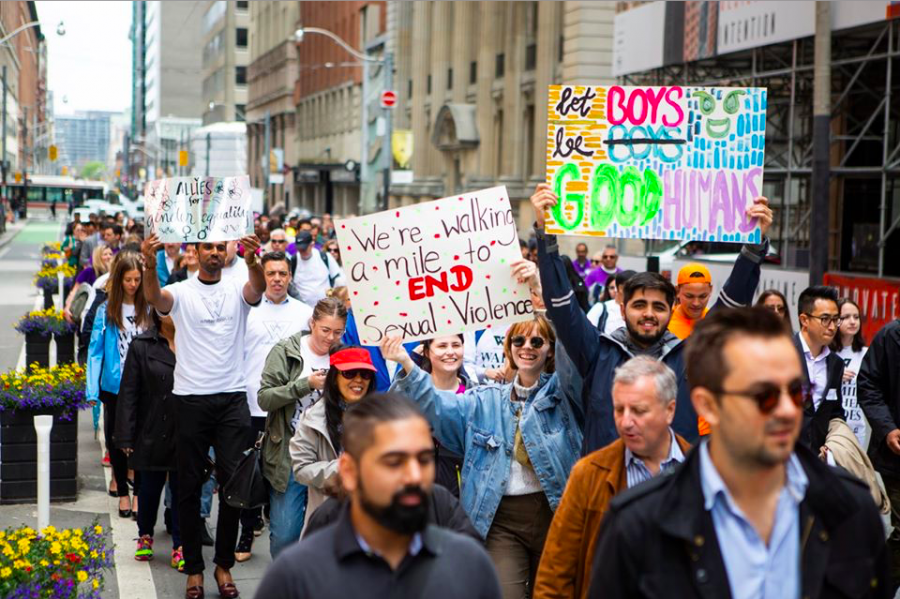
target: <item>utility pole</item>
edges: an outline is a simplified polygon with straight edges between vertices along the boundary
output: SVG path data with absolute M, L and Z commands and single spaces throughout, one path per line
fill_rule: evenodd
M 392 161 L 392 144 L 393 112 L 394 108 L 390 107 L 383 110 L 386 121 L 386 129 L 384 142 L 382 148 L 382 152 L 384 156 L 383 187 L 382 202 L 378 210 L 387 210 L 389 206 L 389 195 Z M 393 54 L 386 50 L 384 59 L 385 79 L 385 84 L 384 91 L 393 90 Z
M 811 188 L 810 243 L 810 257 L 809 280 L 810 285 L 820 285 L 828 267 L 829 245 L 829 210 L 831 89 L 831 35 L 830 2 L 816 1 L 816 24 L 814 46 L 814 106 L 813 129 L 813 162 Z
M 206 169 L 205 176 L 208 177 L 210 176 L 210 162 L 211 140 L 211 133 L 207 131 L 206 138 Z
M 270 161 L 271 145 L 271 115 L 268 109 L 265 114 L 264 125 L 264 144 L 265 150 L 261 162 L 263 173 L 264 185 L 263 206 L 267 209 L 270 199 L 270 176 L 269 178 L 271 167 Z
M 2 191 L 1 195 L 3 200 L 8 200 L 7 196 L 8 192 L 7 187 L 7 152 L 6 148 L 7 140 L 7 66 L 3 64 L 2 71 L 2 84 L 3 88 L 2 93 L 2 157 L 0 157 L 0 171 L 2 171 Z M 10 201 L 9 207 L 12 208 Z
M 28 179 L 27 175 L 28 167 L 27 155 L 28 149 L 28 107 L 23 105 L 23 139 L 24 145 L 22 154 L 24 158 L 22 172 L 23 187 L 22 208 L 22 217 L 27 219 L 28 185 Z

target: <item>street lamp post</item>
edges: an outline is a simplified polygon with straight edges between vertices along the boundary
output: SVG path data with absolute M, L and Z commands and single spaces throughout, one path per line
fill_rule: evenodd
M 369 64 L 380 64 L 384 69 L 384 90 L 390 90 L 392 86 L 393 64 L 393 57 L 391 52 L 385 51 L 384 56 L 379 57 L 358 51 L 337 35 L 329 30 L 315 27 L 303 27 L 295 30 L 294 39 L 297 44 L 302 43 L 306 34 L 318 34 L 327 37 L 339 45 L 355 58 L 362 62 L 364 70 L 361 109 L 362 142 L 360 168 L 361 181 L 364 186 L 369 179 L 368 148 L 369 143 L 368 120 L 368 105 L 370 101 L 368 88 L 369 70 Z M 387 209 L 390 181 L 392 120 L 391 110 L 386 110 L 384 142 L 382 147 L 383 163 L 383 181 L 382 202 L 376 209 Z M 361 212 L 365 212 L 366 206 L 361 206 Z M 365 202 L 365 198 L 361 198 L 361 203 Z

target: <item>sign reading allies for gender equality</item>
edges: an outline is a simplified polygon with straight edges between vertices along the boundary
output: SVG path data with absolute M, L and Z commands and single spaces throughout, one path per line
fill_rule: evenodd
M 343 268 L 348 277 L 350 295 L 362 345 L 376 345 L 386 336 L 400 336 L 406 341 L 421 340 L 531 319 L 533 310 L 528 287 L 513 279 L 510 264 L 521 258 L 516 224 L 505 187 L 497 187 L 359 217 L 336 221 L 336 229 L 343 259 Z
M 184 177 L 161 179 L 148 182 L 144 188 L 145 218 L 149 231 L 156 234 L 160 241 L 170 243 L 224 241 L 237 239 L 254 233 L 249 176 L 243 175 L 234 177 Z
M 750 243 L 760 242 L 758 222 L 746 218 L 745 211 L 762 192 L 766 106 L 766 88 L 549 86 L 547 180 L 561 201 L 547 216 L 546 230 L 551 233 L 629 238 L 681 239 Z

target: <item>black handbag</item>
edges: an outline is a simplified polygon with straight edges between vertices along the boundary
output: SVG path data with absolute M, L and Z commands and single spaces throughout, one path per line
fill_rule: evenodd
M 261 432 L 256 443 L 244 452 L 233 474 L 222 490 L 223 500 L 232 507 L 242 509 L 251 509 L 261 506 L 267 502 L 268 494 L 260 467 L 259 462 L 260 451 L 265 434 Z

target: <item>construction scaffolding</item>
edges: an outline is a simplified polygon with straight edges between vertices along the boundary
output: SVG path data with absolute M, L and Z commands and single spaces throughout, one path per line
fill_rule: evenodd
M 828 271 L 876 273 L 880 276 L 900 276 L 900 184 L 900 96 L 894 76 L 894 64 L 900 54 L 898 22 L 887 21 L 832 33 L 831 167 Z M 764 192 L 776 214 L 770 236 L 786 267 L 808 268 L 812 161 L 814 37 L 807 37 L 707 59 L 670 65 L 621 77 L 622 85 L 683 85 L 768 87 Z

